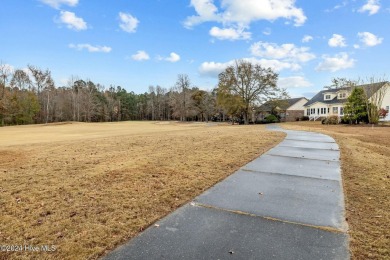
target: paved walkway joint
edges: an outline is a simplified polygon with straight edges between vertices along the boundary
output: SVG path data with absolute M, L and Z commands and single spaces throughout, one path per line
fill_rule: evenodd
M 118 259 L 349 259 L 347 227 L 344 215 L 344 202 L 341 179 L 339 146 L 331 137 L 318 133 L 284 130 L 276 125 L 269 125 L 269 129 L 287 133 L 287 137 L 278 145 L 205 192 L 186 205 L 180 208 L 157 223 L 158 227 L 152 226 L 126 244 L 118 248 L 106 256 L 105 260 Z

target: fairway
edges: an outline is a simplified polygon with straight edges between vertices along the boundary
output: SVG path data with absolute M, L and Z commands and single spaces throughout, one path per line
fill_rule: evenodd
M 167 122 L 161 122 L 157 123 L 153 122 L 123 122 L 101 123 L 93 123 L 66 122 L 62 123 L 59 123 L 36 125 L 12 126 L 3 128 L 0 128 L 0 147 L 12 145 L 23 145 L 37 143 L 65 141 L 72 141 L 109 137 L 129 135 L 149 134 L 156 133 L 178 131 L 192 129 L 194 129 L 199 126 L 205 126 L 205 124 L 178 124 L 180 123 L 175 124 Z
M 0 259 L 95 259 L 134 236 L 154 222 L 188 201 L 280 142 L 284 138 L 284 133 L 267 131 L 264 126 L 234 126 L 225 124 L 150 122 L 121 122 L 119 123 L 70 123 L 6 127 L 0 128 L 0 241 L 7 245 L 55 246 L 54 252 L 32 252 L 26 251 L 10 253 L 1 252 Z

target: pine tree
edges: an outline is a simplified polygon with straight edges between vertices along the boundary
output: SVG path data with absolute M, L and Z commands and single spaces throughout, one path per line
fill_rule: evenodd
M 361 88 L 354 88 L 351 94 L 348 98 L 347 102 L 344 107 L 344 118 L 348 120 L 351 123 L 359 124 L 358 123 L 365 120 L 367 116 L 366 101 L 367 98 L 363 89 Z

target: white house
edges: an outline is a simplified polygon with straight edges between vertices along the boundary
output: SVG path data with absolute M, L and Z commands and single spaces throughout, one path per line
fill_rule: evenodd
M 272 110 L 276 110 L 279 113 L 281 122 L 288 121 L 296 121 L 301 118 L 305 114 L 305 110 L 304 105 L 309 101 L 304 96 L 299 98 L 295 98 L 279 100 L 268 101 L 259 107 L 259 118 L 262 119 L 266 116 L 272 113 Z
M 304 105 L 305 109 L 305 116 L 308 116 L 310 120 L 316 120 L 320 118 L 331 116 L 335 116 L 342 117 L 344 114 L 344 106 L 348 98 L 352 91 L 352 87 L 343 87 L 343 88 L 323 90 L 318 93 L 310 100 Z M 356 86 L 365 90 L 369 99 L 373 98 L 374 95 L 378 93 L 378 91 L 383 89 L 387 89 L 387 90 L 382 102 L 381 107 L 389 111 L 390 105 L 390 83 L 386 81 L 387 82 L 382 82 L 370 84 Z M 390 114 L 383 120 L 390 121 Z

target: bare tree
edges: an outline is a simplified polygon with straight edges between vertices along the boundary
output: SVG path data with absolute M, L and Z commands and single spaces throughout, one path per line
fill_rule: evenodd
M 72 120 L 75 121 L 77 120 L 77 112 L 78 94 L 77 89 L 75 86 L 75 81 L 76 83 L 79 79 L 77 76 L 71 75 L 67 82 L 67 86 L 71 93 L 72 107 Z
M 56 89 L 55 90 L 53 94 L 54 94 L 52 99 L 55 106 L 53 110 L 53 120 L 56 121 L 68 121 L 72 120 L 72 104 L 71 93 L 67 87 L 60 87 Z
M 53 100 L 52 96 L 53 96 L 55 91 L 55 87 L 53 79 L 51 77 L 50 72 L 47 76 L 47 77 L 44 84 L 44 89 L 43 89 L 45 93 L 44 108 L 45 108 L 44 112 L 45 116 L 45 122 L 46 124 L 49 122 L 50 112 L 50 108 L 54 107 L 53 106 Z
M 191 97 L 189 93 L 190 86 L 191 84 L 188 75 L 184 74 L 179 74 L 175 85 L 176 95 L 174 95 L 174 97 L 173 101 L 175 109 L 174 113 L 178 116 L 180 117 L 180 121 L 184 121 L 187 120 L 188 109 L 191 105 Z
M 166 89 L 161 87 L 162 86 L 157 85 L 156 88 L 156 110 L 157 118 L 160 120 L 164 120 L 165 116 L 164 117 L 165 112 L 165 108 L 166 98 L 165 93 L 166 95 Z
M 32 90 L 37 92 L 38 99 L 41 106 L 39 117 L 39 122 L 44 122 L 43 118 L 44 116 L 43 113 L 44 110 L 47 115 L 48 111 L 48 107 L 49 105 L 50 104 L 46 103 L 46 107 L 44 107 L 44 98 L 42 94 L 43 89 L 51 89 L 50 85 L 54 85 L 50 72 L 48 69 L 44 71 L 34 66 L 28 64 L 28 68 L 32 76 L 33 80 L 31 85 L 33 86 Z M 47 95 L 47 100 L 49 100 L 49 98 Z M 48 119 L 47 116 L 46 119 Z
M 382 107 L 382 103 L 385 96 L 389 90 L 390 86 L 389 82 L 382 79 L 376 79 L 375 77 L 371 77 L 368 81 L 368 84 L 365 85 L 363 89 L 364 89 L 366 97 L 368 97 L 366 100 L 366 106 L 369 123 L 373 124 L 377 124 L 379 121 L 379 112 Z
M 147 102 L 148 108 L 148 112 L 151 116 L 150 119 L 154 121 L 155 119 L 155 115 L 156 95 L 154 86 L 149 86 L 149 91 L 148 96 L 149 98 Z
M 48 76 L 50 76 L 50 72 L 49 70 L 43 71 L 37 67 L 36 67 L 32 65 L 28 65 L 28 68 L 34 80 L 33 85 L 34 86 L 33 90 L 36 90 L 38 94 L 39 97 L 40 95 L 40 94 L 42 90 L 43 89 Z
M 96 102 L 97 104 L 96 95 L 97 89 L 95 85 L 92 81 L 88 80 L 86 82 L 86 86 L 84 89 L 82 98 L 83 110 L 83 116 L 86 122 L 90 122 L 92 121 L 92 117 L 95 116 L 96 110 Z
M 12 73 L 12 69 L 8 64 L 4 64 L 0 63 L 0 80 L 1 78 L 0 85 L 0 99 L 2 99 L 4 97 L 5 93 L 5 88 L 7 84 L 9 78 Z
M 12 87 L 16 87 L 21 90 L 26 89 L 30 89 L 32 81 L 31 83 L 31 81 L 28 74 L 23 70 L 19 69 L 18 69 L 14 71 L 10 84 Z
M 4 116 L 8 106 L 6 100 L 5 101 L 6 87 L 8 82 L 9 76 L 10 76 L 12 72 L 12 68 L 7 64 L 0 63 L 0 111 L 1 121 L 1 125 L 4 125 Z
M 358 81 L 351 80 L 346 78 L 338 77 L 331 79 L 332 84 L 323 88 L 328 89 L 339 89 L 339 88 L 355 86 L 358 82 Z

